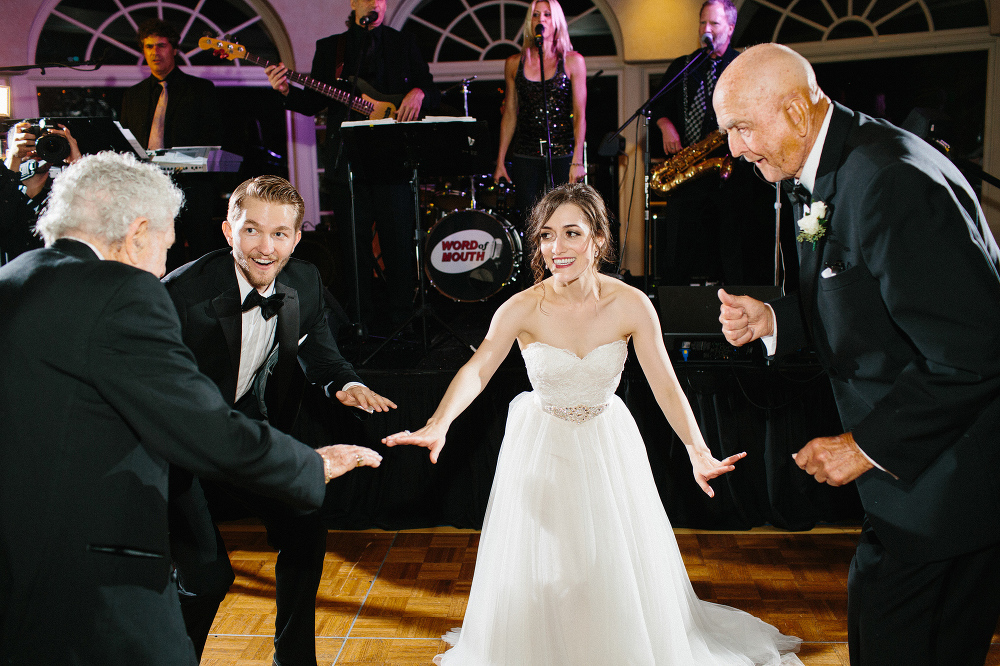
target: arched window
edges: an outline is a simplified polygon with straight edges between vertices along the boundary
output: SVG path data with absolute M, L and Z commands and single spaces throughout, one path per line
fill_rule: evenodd
M 35 45 L 35 63 L 71 63 L 99 59 L 108 65 L 134 65 L 143 63 L 143 55 L 136 41 L 137 26 L 148 18 L 160 18 L 177 27 L 181 34 L 179 64 L 188 66 L 239 65 L 239 61 L 223 61 L 198 47 L 198 40 L 205 35 L 213 36 L 230 35 L 253 52 L 270 59 L 278 54 L 274 40 L 260 14 L 248 4 L 239 0 L 223 2 L 203 0 L 141 0 L 137 2 L 122 0 L 95 2 L 91 0 L 63 0 L 49 13 Z
M 748 44 L 771 41 L 789 44 L 826 41 L 858 37 L 872 37 L 927 32 L 987 25 L 988 19 L 984 0 L 960 0 L 945 2 L 941 0 L 745 0 L 740 7 L 740 44 Z
M 447 0 L 426 0 L 412 10 L 402 29 L 412 33 L 417 39 L 429 63 L 445 62 L 502 60 L 521 49 L 523 21 L 531 3 L 523 0 L 487 0 L 474 4 L 467 0 L 457 3 Z M 567 0 L 561 3 L 567 19 L 574 48 L 585 56 L 614 56 L 617 51 L 612 31 L 597 6 L 587 0 Z

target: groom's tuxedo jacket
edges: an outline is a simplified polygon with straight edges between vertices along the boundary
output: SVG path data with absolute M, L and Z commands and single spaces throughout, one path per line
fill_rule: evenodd
M 778 355 L 811 341 L 830 378 L 843 425 L 871 458 L 893 475 L 873 468 L 856 481 L 870 524 L 886 548 L 895 556 L 912 563 L 947 558 L 1000 541 L 1000 489 L 996 462 L 1000 448 L 1000 254 L 971 187 L 957 169 L 931 145 L 889 124 L 835 105 L 811 200 L 827 204 L 827 230 L 817 243 L 799 243 L 800 293 L 772 303 L 777 317 Z
M 103 261 L 83 243 L 63 238 L 48 248 L 31 251 L 0 268 L 0 414 L 4 432 L 0 439 L 0 664 L 196 664 L 194 649 L 187 638 L 171 572 L 167 518 L 168 462 L 203 476 L 238 483 L 309 509 L 321 506 L 325 493 L 322 459 L 307 447 L 272 428 L 234 413 L 211 381 L 201 373 L 182 339 L 176 312 L 163 286 L 149 273 L 115 261 Z M 219 440 L 233 443 L 222 450 L 214 444 Z
M 297 363 L 310 382 L 323 386 L 330 384 L 330 395 L 350 382 L 361 382 L 350 363 L 342 357 L 327 322 L 322 280 L 318 271 L 312 264 L 291 258 L 276 279 L 275 291 L 286 295 L 277 316 L 276 344 L 278 349 L 278 360 L 267 382 L 265 397 L 270 423 L 288 432 L 298 410 L 300 398 Z M 234 261 L 229 248 L 211 252 L 171 273 L 163 280 L 181 318 L 184 340 L 193 351 L 201 370 L 215 381 L 230 404 L 235 403 L 241 347 L 241 302 Z

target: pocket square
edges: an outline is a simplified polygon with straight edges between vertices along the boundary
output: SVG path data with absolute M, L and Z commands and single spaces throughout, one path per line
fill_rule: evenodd
M 824 264 L 824 269 L 821 273 L 821 278 L 832 278 L 845 269 L 845 263 L 841 261 L 837 261 Z

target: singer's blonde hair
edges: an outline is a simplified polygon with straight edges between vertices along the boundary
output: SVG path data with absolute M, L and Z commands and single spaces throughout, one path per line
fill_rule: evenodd
M 557 0 L 532 0 L 527 13 L 522 30 L 523 38 L 522 53 L 525 53 L 534 46 L 534 36 L 531 24 L 536 5 L 540 2 L 545 2 L 549 5 L 553 23 L 555 51 L 560 56 L 564 56 L 573 50 L 568 31 L 568 24 L 563 9 Z M 549 39 L 549 35 L 544 38 Z

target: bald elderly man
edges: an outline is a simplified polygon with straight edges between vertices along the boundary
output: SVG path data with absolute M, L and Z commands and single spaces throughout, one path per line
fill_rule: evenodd
M 832 102 L 817 85 L 810 63 L 787 47 L 767 43 L 746 50 L 721 75 L 714 96 L 715 111 L 734 155 L 752 162 L 769 182 L 783 182 L 798 223 L 799 292 L 768 304 L 720 290 L 722 331 L 736 347 L 761 338 L 772 356 L 812 344 L 829 376 L 846 433 L 811 440 L 794 455 L 797 464 L 818 481 L 840 486 L 855 480 L 867 515 L 849 576 L 849 640 L 852 666 L 983 665 L 1000 612 L 1000 499 L 995 461 L 1000 451 L 1000 254 L 974 193 L 959 171 L 933 147 L 903 130 Z

